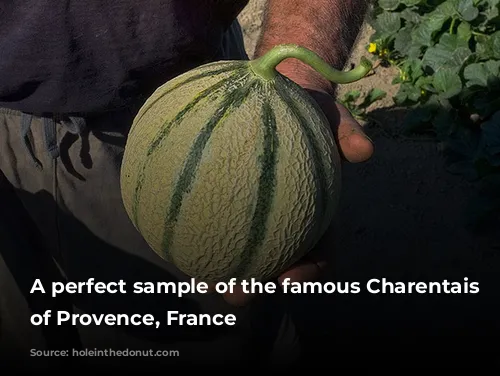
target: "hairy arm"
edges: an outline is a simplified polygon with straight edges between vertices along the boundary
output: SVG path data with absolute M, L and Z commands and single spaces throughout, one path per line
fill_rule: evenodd
M 295 43 L 314 51 L 332 66 L 338 69 L 343 69 L 348 59 L 361 27 L 370 1 L 366 0 L 268 0 L 261 37 L 255 52 L 256 57 L 261 56 L 276 44 L 287 43 Z M 295 59 L 287 59 L 280 64 L 277 69 L 292 79 L 303 80 L 317 85 L 327 92 L 333 93 L 335 89 L 334 85 L 323 78 L 309 67 Z

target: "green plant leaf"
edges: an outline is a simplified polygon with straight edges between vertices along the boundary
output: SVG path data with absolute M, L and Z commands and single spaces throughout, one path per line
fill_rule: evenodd
M 434 88 L 438 89 L 439 95 L 443 98 L 448 99 L 460 93 L 462 89 L 462 82 L 458 73 L 457 69 L 447 68 L 439 69 L 434 76 L 433 83 Z
M 414 35 L 414 41 L 425 46 L 430 46 L 434 44 L 433 38 L 443 27 L 446 21 L 447 21 L 455 16 L 457 12 L 456 8 L 459 0 L 447 0 L 440 4 L 436 9 L 431 12 L 426 14 L 423 16 L 419 25 L 416 29 Z
M 477 44 L 476 47 L 476 51 L 480 58 L 484 60 L 493 59 L 500 59 L 500 30 L 489 35 L 475 35 L 475 40 Z
M 408 81 L 414 83 L 417 79 L 423 75 L 422 64 L 421 60 L 415 59 L 413 60 L 407 60 L 402 64 L 400 68 L 402 73 L 405 77 L 407 82 Z
M 459 47 L 453 50 L 453 49 L 446 48 L 442 45 L 439 44 L 434 47 L 431 47 L 427 49 L 422 59 L 423 65 L 432 68 L 436 72 L 440 69 L 444 67 L 455 68 L 459 69 L 467 59 L 471 56 L 472 52 L 467 48 L 463 47 Z
M 390 11 L 395 10 L 399 7 L 400 3 L 400 1 L 398 0 L 379 0 L 378 5 L 383 9 L 387 11 Z
M 402 83 L 397 93 L 393 98 L 395 104 L 400 105 L 406 105 L 410 103 L 413 104 L 419 101 L 422 94 L 421 89 L 416 87 L 410 83 Z
M 421 17 L 417 12 L 410 9 L 411 8 L 405 8 L 400 14 L 401 18 L 407 21 L 407 25 L 410 24 L 414 25 L 419 23 L 421 19 Z
M 493 55 L 495 58 L 500 59 L 500 31 L 498 31 L 491 35 L 491 41 L 492 45 Z
M 472 31 L 469 23 L 463 22 L 461 22 L 457 28 L 457 32 L 456 36 L 460 42 L 462 42 L 463 47 L 468 47 L 469 40 L 471 39 L 472 35 Z
M 387 93 L 383 90 L 377 88 L 373 88 L 369 90 L 361 104 L 359 106 L 364 109 L 368 107 L 374 103 L 386 97 Z
M 342 100 L 343 102 L 347 103 L 352 102 L 356 102 L 359 98 L 361 96 L 361 92 L 358 90 L 352 90 L 346 93 L 345 94 Z
M 474 4 L 473 0 L 460 0 L 457 9 L 462 19 L 469 22 L 474 20 L 479 14 L 479 10 L 474 5 Z
M 382 99 L 386 96 L 386 92 L 382 90 L 374 88 L 364 95 L 361 103 L 357 103 L 362 94 L 359 90 L 352 90 L 344 94 L 343 98 L 338 100 L 338 102 L 344 105 L 355 118 L 362 119 L 366 119 L 367 115 L 367 108 L 372 104 L 377 101 Z
M 439 40 L 439 42 L 438 46 L 452 52 L 456 49 L 460 47 L 464 48 L 468 48 L 468 41 L 464 39 L 458 37 L 458 35 L 450 34 L 446 33 L 444 34 L 443 34 Z
M 436 91 L 432 85 L 433 81 L 433 76 L 419 76 L 414 85 L 422 90 L 424 90 L 429 91 L 434 93 Z
M 422 54 L 422 46 L 417 44 L 413 43 L 411 47 L 409 49 L 407 53 L 408 58 L 412 60 L 420 59 L 420 58 Z
M 386 12 L 381 14 L 376 18 L 375 23 L 375 27 L 377 30 L 378 35 L 382 38 L 391 38 L 394 34 L 398 32 L 401 27 L 401 19 L 398 13 L 394 13 Z
M 428 16 L 423 18 L 422 22 L 417 26 L 414 32 L 413 37 L 413 41 L 424 46 L 432 46 L 434 43 L 433 38 L 436 32 L 442 29 L 443 26 L 449 17 L 445 15 L 441 14 L 437 14 L 432 17 Z
M 475 35 L 474 38 L 475 43 L 476 41 L 476 46 L 475 51 L 479 58 L 485 60 L 493 58 L 494 56 L 492 41 L 492 40 L 489 36 Z
M 426 2 L 423 0 L 401 0 L 401 3 L 409 7 L 421 4 Z
M 434 11 L 433 11 L 429 14 L 437 14 L 444 15 L 450 18 L 456 15 L 460 0 L 445 0 L 445 1 L 439 4 Z
M 394 45 L 395 50 L 397 51 L 403 55 L 407 55 L 409 51 L 412 46 L 412 30 L 406 27 L 404 27 L 400 29 L 395 38 Z
M 495 85 L 500 78 L 500 61 L 491 60 L 483 63 L 477 63 L 471 64 L 465 67 L 463 75 L 466 81 L 466 86 L 478 86 L 487 87 L 490 85 Z
M 432 119 L 439 107 L 435 98 L 431 97 L 429 101 L 425 104 L 412 107 L 404 119 L 402 126 L 404 133 L 409 134 L 416 133 L 420 133 L 428 131 L 431 124 Z
M 482 13 L 485 17 L 487 21 L 491 21 L 498 17 L 499 17 L 500 10 L 499 8 L 500 0 L 488 0 L 484 2 L 488 5 L 486 5 L 485 8 Z
M 431 46 L 433 43 L 432 39 L 434 31 L 426 24 L 422 23 L 414 30 L 413 35 L 413 41 L 417 44 L 419 44 L 423 46 Z
M 422 59 L 424 66 L 430 66 L 434 71 L 438 71 L 442 67 L 460 68 L 467 59 L 471 56 L 472 52 L 468 47 L 468 42 L 455 35 L 444 33 L 441 37 L 436 45 L 427 49 Z

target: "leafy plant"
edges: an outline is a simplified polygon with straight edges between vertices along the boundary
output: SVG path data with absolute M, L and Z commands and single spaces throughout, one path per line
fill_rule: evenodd
M 367 120 L 369 116 L 367 109 L 374 103 L 386 97 L 386 92 L 380 89 L 376 88 L 372 88 L 366 93 L 362 93 L 358 90 L 352 90 L 346 93 L 345 93 L 343 97 L 338 99 L 339 102 L 345 106 L 356 119 Z
M 486 220 L 500 212 L 500 112 L 500 0 L 378 0 L 375 4 L 370 22 L 375 31 L 371 38 L 368 51 L 386 63 L 398 67 L 399 73 L 392 82 L 401 86 L 393 99 L 396 105 L 410 108 L 409 113 L 403 125 L 406 132 L 430 132 L 442 143 L 450 171 L 480 182 L 482 192 L 489 192 L 488 206 L 484 204 L 485 194 L 475 200 L 476 208 L 483 207 L 489 209 L 476 212 L 476 220 Z

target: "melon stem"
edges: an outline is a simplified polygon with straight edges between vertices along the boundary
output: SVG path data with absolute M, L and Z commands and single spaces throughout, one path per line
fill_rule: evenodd
M 334 68 L 327 63 L 318 55 L 314 52 L 304 47 L 294 44 L 281 44 L 274 47 L 262 56 L 254 60 L 250 61 L 250 66 L 254 73 L 266 80 L 273 80 L 277 74 L 276 66 L 284 60 L 290 58 L 295 58 L 310 66 L 319 73 L 326 79 L 337 84 L 344 84 L 357 81 L 364 77 L 372 68 L 372 63 L 366 57 L 362 57 L 359 65 L 348 71 L 341 71 Z

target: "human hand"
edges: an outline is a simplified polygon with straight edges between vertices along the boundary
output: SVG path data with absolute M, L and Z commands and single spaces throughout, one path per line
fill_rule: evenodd
M 352 163 L 359 163 L 367 160 L 373 155 L 373 147 L 372 143 L 364 133 L 361 126 L 352 116 L 344 106 L 336 102 L 330 90 L 314 79 L 308 79 L 306 75 L 284 74 L 304 88 L 313 98 L 318 103 L 325 114 L 329 122 L 342 158 L 345 161 Z M 277 280 L 281 284 L 284 279 L 288 278 L 293 282 L 302 282 L 318 280 L 324 274 L 325 270 L 329 264 L 328 259 L 331 254 L 327 248 L 321 246 L 312 251 L 301 260 L 282 273 Z M 245 305 L 253 299 L 253 294 L 244 293 L 241 288 L 236 287 L 232 293 L 227 293 L 223 295 L 224 299 L 231 305 L 240 306 Z

